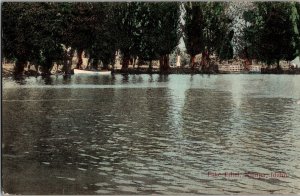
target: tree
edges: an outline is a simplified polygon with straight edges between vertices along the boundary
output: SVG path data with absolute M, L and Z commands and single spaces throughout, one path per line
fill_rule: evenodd
M 160 56 L 160 71 L 163 73 L 168 72 L 169 68 L 169 55 L 174 51 L 178 44 L 181 36 L 180 27 L 180 4 L 177 2 L 169 2 L 167 3 L 159 3 L 158 16 L 160 16 L 157 28 L 160 33 L 157 40 L 158 41 L 157 45 L 158 47 L 157 49 Z
M 28 61 L 37 63 L 41 66 L 44 74 L 49 74 L 51 68 L 54 61 L 61 59 L 63 55 L 60 37 L 61 33 L 61 23 L 60 16 L 58 12 L 58 4 L 54 3 L 3 3 L 3 30 L 4 56 L 16 60 L 16 73 L 18 74 L 23 72 L 24 68 Z
M 229 3 L 229 8 L 228 6 L 227 14 L 232 21 L 231 26 L 231 28 L 234 32 L 232 40 L 233 50 L 234 57 L 235 56 L 239 56 L 243 58 L 243 53 L 242 55 L 245 45 L 245 43 L 243 38 L 243 34 L 244 30 L 247 26 L 247 24 L 244 18 L 243 19 L 243 14 L 253 7 L 253 3 L 248 1 L 235 1 Z
M 2 38 L 3 48 L 3 54 L 6 58 L 11 59 L 16 61 L 15 70 L 18 75 L 23 72 L 25 66 L 30 59 L 36 58 L 39 53 L 39 48 L 35 45 L 34 40 L 35 31 L 32 27 L 33 22 L 34 22 L 32 17 L 28 16 L 30 13 L 26 10 L 30 9 L 29 3 L 20 3 L 4 2 L 2 5 L 2 22 L 3 22 L 2 26 L 3 30 Z
M 231 21 L 226 13 L 229 4 L 226 2 L 202 2 L 192 3 L 190 2 L 185 4 L 186 14 L 185 18 L 186 22 L 184 30 L 185 34 L 185 41 L 187 48 L 188 53 L 191 57 L 191 62 L 192 68 L 194 65 L 194 60 L 196 54 L 202 53 L 202 60 L 201 65 L 204 66 L 208 65 L 210 60 L 209 56 L 214 53 L 219 53 L 221 49 L 226 44 L 222 43 L 227 40 L 225 39 L 229 34 Z
M 159 59 L 160 61 L 160 71 L 165 74 L 169 68 L 169 54 L 175 49 L 178 44 L 180 37 L 180 31 L 179 27 L 180 21 L 180 4 L 175 2 L 161 3 L 143 3 L 141 7 L 141 13 L 144 13 L 141 21 L 140 32 L 141 37 L 140 42 L 140 49 L 138 54 L 141 59 L 150 61 L 149 69 L 152 70 L 152 61 Z
M 77 53 L 78 62 L 76 66 L 76 68 L 81 68 L 82 62 L 82 55 L 84 51 L 85 50 L 86 50 L 91 46 L 94 41 L 95 37 L 94 32 L 95 25 L 97 22 L 97 17 L 95 17 L 95 14 L 93 9 L 94 7 L 94 3 L 81 2 L 77 2 L 75 3 L 71 3 L 70 12 L 67 18 L 66 25 L 66 45 L 70 46 L 74 49 L 76 49 Z
M 195 57 L 196 55 L 201 53 L 204 49 L 203 31 L 204 27 L 204 18 L 203 13 L 200 2 L 186 2 L 188 3 L 184 3 L 185 12 L 185 16 L 184 18 L 185 24 L 183 27 L 184 37 L 184 41 L 186 46 L 187 52 L 191 57 L 190 62 L 190 64 L 193 69 L 195 62 Z
M 129 63 L 131 57 L 136 57 L 140 48 L 141 31 L 140 33 L 141 21 L 143 16 L 142 9 L 142 5 L 145 3 L 131 2 L 132 3 L 126 2 L 128 3 L 120 3 L 116 5 L 115 10 L 115 18 L 116 24 L 115 26 L 117 30 L 117 46 L 120 50 L 122 54 L 122 60 L 123 58 L 122 66 L 122 70 L 127 70 Z
M 295 2 L 295 5 L 298 15 L 294 15 L 294 20 L 295 18 L 297 22 L 298 20 L 297 25 L 297 26 L 299 34 L 300 34 L 300 3 L 299 2 Z M 298 54 L 300 58 L 300 44 L 299 43 L 298 52 L 299 54 Z
M 115 3 L 94 3 L 92 10 L 94 19 L 95 17 L 93 28 L 89 30 L 92 31 L 93 42 L 87 47 L 87 51 L 89 52 L 90 56 L 90 60 L 93 60 L 93 67 L 97 69 L 98 67 L 99 59 L 102 63 L 104 69 L 108 69 L 108 64 L 114 61 L 115 53 L 117 49 L 117 33 L 115 17 L 114 15 L 115 11 Z
M 297 11 L 296 4 L 295 2 L 256 2 L 254 9 L 244 13 L 244 17 L 246 21 L 250 24 L 248 28 L 245 29 L 244 36 L 247 43 L 247 52 L 251 58 L 255 58 L 268 64 L 269 65 L 276 62 L 278 68 L 280 68 L 279 61 L 281 60 L 285 60 L 289 61 L 294 59 L 299 53 L 299 46 L 300 42 L 298 25 L 299 23 L 299 15 Z
M 160 44 L 158 41 L 160 34 L 161 33 L 158 27 L 161 15 L 159 15 L 159 3 L 143 3 L 140 10 L 141 10 L 140 14 L 142 15 L 142 19 L 140 21 L 140 36 L 141 36 L 139 49 L 138 54 L 139 58 L 143 60 L 150 61 L 149 69 L 151 72 L 152 68 L 152 61 L 155 60 L 159 59 L 159 53 L 158 49 Z
M 234 34 L 233 30 L 231 30 L 226 37 L 220 48 L 218 52 L 218 57 L 219 55 L 220 60 L 228 60 L 233 58 L 233 47 L 231 41 L 232 43 L 232 39 Z
M 43 75 L 44 74 L 49 75 L 54 62 L 59 62 L 57 61 L 63 60 L 63 52 L 62 39 L 61 39 L 63 31 L 62 25 L 63 21 L 62 22 L 61 14 L 59 8 L 59 4 L 55 3 L 36 3 L 36 11 L 31 12 L 36 19 L 39 18 L 39 20 L 35 20 L 34 25 L 35 30 L 36 34 L 34 40 L 39 47 L 40 55 L 37 62 L 41 65 Z
M 226 46 L 231 41 L 232 37 L 231 33 L 233 33 L 230 28 L 230 26 L 232 21 L 227 14 L 227 10 L 229 5 L 228 2 L 207 2 L 202 4 L 203 13 L 204 19 L 203 40 L 205 49 L 202 53 L 202 60 L 201 65 L 206 67 L 210 62 L 210 55 L 214 53 L 219 54 L 222 47 Z M 228 49 L 229 51 L 232 49 Z

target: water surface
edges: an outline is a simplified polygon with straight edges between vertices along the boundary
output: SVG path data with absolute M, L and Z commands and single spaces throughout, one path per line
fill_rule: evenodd
M 75 76 L 70 77 L 54 76 L 49 78 L 33 77 L 20 80 L 3 78 L 2 117 L 2 173 L 4 192 L 17 194 L 178 194 L 182 193 L 213 194 L 241 194 L 300 193 L 300 187 L 300 86 L 300 77 L 292 75 L 171 75 L 167 76 L 151 75 Z M 210 176 L 208 172 L 222 173 L 227 172 L 243 173 L 248 172 L 257 172 L 263 174 L 278 172 L 285 173 L 287 177 L 265 178 Z

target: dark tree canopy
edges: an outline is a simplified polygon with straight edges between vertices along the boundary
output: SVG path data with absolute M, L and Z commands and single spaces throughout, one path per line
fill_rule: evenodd
M 229 2 L 117 2 L 58 2 L 3 2 L 2 7 L 2 45 L 3 57 L 16 61 L 16 70 L 22 71 L 28 62 L 39 65 L 42 71 L 48 75 L 54 62 L 71 62 L 70 57 L 76 50 L 78 59 L 77 68 L 81 67 L 83 51 L 87 56 L 92 66 L 96 68 L 102 63 L 103 67 L 107 69 L 109 64 L 114 64 L 116 51 L 121 51 L 122 59 L 122 69 L 127 70 L 131 58 L 149 61 L 160 60 L 160 70 L 165 73 L 169 69 L 169 56 L 176 48 L 182 35 L 188 52 L 191 57 L 191 65 L 194 65 L 195 55 L 202 53 L 203 65 L 209 64 L 210 55 L 215 54 L 222 60 L 232 59 L 233 55 L 232 36 L 233 38 L 232 19 L 228 16 Z M 299 30 L 300 26 L 300 4 L 295 2 L 255 2 L 252 9 L 243 13 L 248 26 L 244 29 L 243 40 L 246 56 L 250 58 L 255 58 L 269 64 L 282 60 L 292 60 L 299 54 L 300 48 Z M 67 55 L 66 48 L 71 48 L 71 52 Z
M 233 37 L 234 32 L 233 31 L 232 29 L 225 38 L 225 40 L 223 41 L 221 46 L 218 52 L 218 57 L 219 55 L 220 60 L 228 60 L 233 58 L 233 47 L 231 42 Z
M 142 8 L 143 18 L 141 22 L 141 36 L 142 36 L 140 48 L 139 55 L 143 59 L 150 61 L 160 59 L 160 68 L 162 72 L 168 71 L 169 66 L 169 56 L 175 49 L 179 42 L 180 36 L 180 4 L 176 2 L 167 3 L 144 3 Z
M 215 53 L 219 54 L 222 47 L 225 51 L 225 45 L 229 46 L 228 45 L 228 39 L 225 38 L 229 35 L 231 21 L 226 14 L 226 10 L 228 6 L 228 2 L 189 2 L 184 4 L 186 10 L 184 31 L 185 35 L 184 38 L 187 49 L 187 53 L 191 55 L 191 65 L 193 66 L 194 62 L 194 58 L 196 54 L 202 53 L 203 58 L 209 59 L 209 55 Z
M 244 36 L 248 44 L 247 47 L 247 52 L 250 58 L 255 58 L 264 62 L 269 65 L 276 62 L 279 67 L 279 60 L 293 60 L 299 53 L 299 45 L 300 41 L 299 34 L 299 15 L 297 11 L 296 4 L 298 3 L 292 2 L 256 2 L 254 9 L 247 12 L 244 15 L 245 20 L 249 22 L 250 26 L 245 29 Z
M 31 61 L 39 64 L 44 67 L 46 72 L 51 68 L 53 62 L 61 59 L 62 55 L 62 45 L 61 47 L 62 39 L 62 22 L 60 13 L 58 11 L 59 4 L 55 3 L 19 3 L 5 2 L 2 7 L 3 35 L 3 53 L 5 57 L 16 60 L 16 68 L 22 70 L 27 61 Z
M 187 53 L 192 57 L 196 55 L 201 53 L 204 49 L 204 44 L 203 31 L 205 22 L 204 21 L 203 11 L 201 5 L 201 3 L 197 2 L 189 2 L 184 4 L 184 7 L 186 12 L 185 16 L 184 35 L 184 39 L 187 50 Z

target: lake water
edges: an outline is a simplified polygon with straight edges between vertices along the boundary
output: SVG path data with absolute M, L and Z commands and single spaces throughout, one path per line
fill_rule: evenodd
M 209 194 L 241 194 L 300 193 L 300 75 L 176 75 L 163 76 L 155 75 L 117 75 L 115 76 L 74 76 L 65 78 L 61 76 L 53 76 L 49 78 L 27 78 L 23 80 L 3 79 L 2 112 L 2 173 L 4 192 L 21 194 L 177 194 L 186 193 Z M 265 177 L 255 177 L 244 174 L 248 172 L 260 174 Z M 271 177 L 276 172 L 284 175 Z M 234 176 L 228 173 L 240 174 Z

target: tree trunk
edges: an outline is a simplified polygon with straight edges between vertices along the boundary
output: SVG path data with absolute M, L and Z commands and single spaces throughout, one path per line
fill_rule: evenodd
M 163 55 L 162 60 L 162 62 L 164 63 L 160 64 L 160 72 L 163 73 L 167 73 L 169 70 L 169 56 L 167 55 Z
M 69 73 L 68 66 L 69 68 L 68 64 L 69 66 L 68 59 L 69 61 L 68 57 L 67 52 L 65 52 L 63 61 L 63 65 L 62 72 L 63 70 L 64 74 L 68 74 Z
M 206 66 L 209 70 L 211 65 L 210 60 L 210 54 L 208 50 L 206 53 Z
M 129 63 L 129 65 L 132 65 L 133 63 L 133 58 L 130 58 Z
M 103 63 L 103 70 L 108 70 L 108 63 Z
M 167 72 L 169 69 L 169 55 L 167 54 L 166 56 L 165 54 L 165 59 L 164 68 Z
M 190 63 L 191 69 L 194 69 L 195 67 L 195 55 L 191 55 L 190 59 Z
M 109 62 L 108 60 L 103 60 L 102 62 L 103 66 L 103 70 L 108 70 Z
M 150 60 L 149 69 L 148 67 L 148 72 L 152 72 L 153 67 L 152 64 L 152 60 Z
M 82 65 L 83 61 L 82 59 L 83 49 L 78 49 L 77 53 L 77 57 L 78 61 L 76 68 L 78 69 L 82 69 Z
M 92 67 L 97 70 L 98 68 L 98 61 L 100 61 L 96 58 L 93 59 Z
M 208 51 L 203 51 L 202 54 L 201 63 L 200 64 L 202 68 L 203 70 L 203 68 L 205 69 L 209 66 L 207 66 L 209 62 L 210 58 L 209 60 L 209 55 Z
M 278 59 L 276 60 L 277 64 L 277 69 L 280 70 L 281 68 L 280 64 L 280 60 Z
M 201 63 L 200 61 L 201 71 L 205 66 L 206 62 L 204 61 L 206 61 L 205 56 L 205 51 L 202 51 L 201 56 Z
M 162 56 L 164 55 L 160 56 L 159 61 L 160 70 L 161 70 L 165 62 L 164 60 L 164 56 Z
M 71 70 L 72 62 L 72 60 L 68 60 L 64 62 L 62 71 L 63 71 L 65 75 L 70 74 Z
M 71 51 L 65 51 L 65 54 L 63 62 L 63 66 L 62 70 L 64 73 L 65 74 L 70 74 L 72 65 L 72 61 L 74 54 L 74 49 L 69 50 Z
M 16 75 L 22 75 L 24 73 L 24 69 L 26 65 L 26 61 L 24 60 L 20 60 L 18 58 L 15 64 L 14 73 Z
M 44 66 L 40 67 L 42 68 L 42 75 L 51 75 L 50 69 L 51 71 L 53 61 L 50 59 L 46 59 Z
M 128 69 L 129 62 L 130 60 L 130 56 L 127 54 L 126 53 L 123 57 L 122 68 L 121 67 L 122 71 L 127 71 Z
M 31 67 L 31 63 L 29 61 L 27 64 L 27 70 L 29 71 Z

